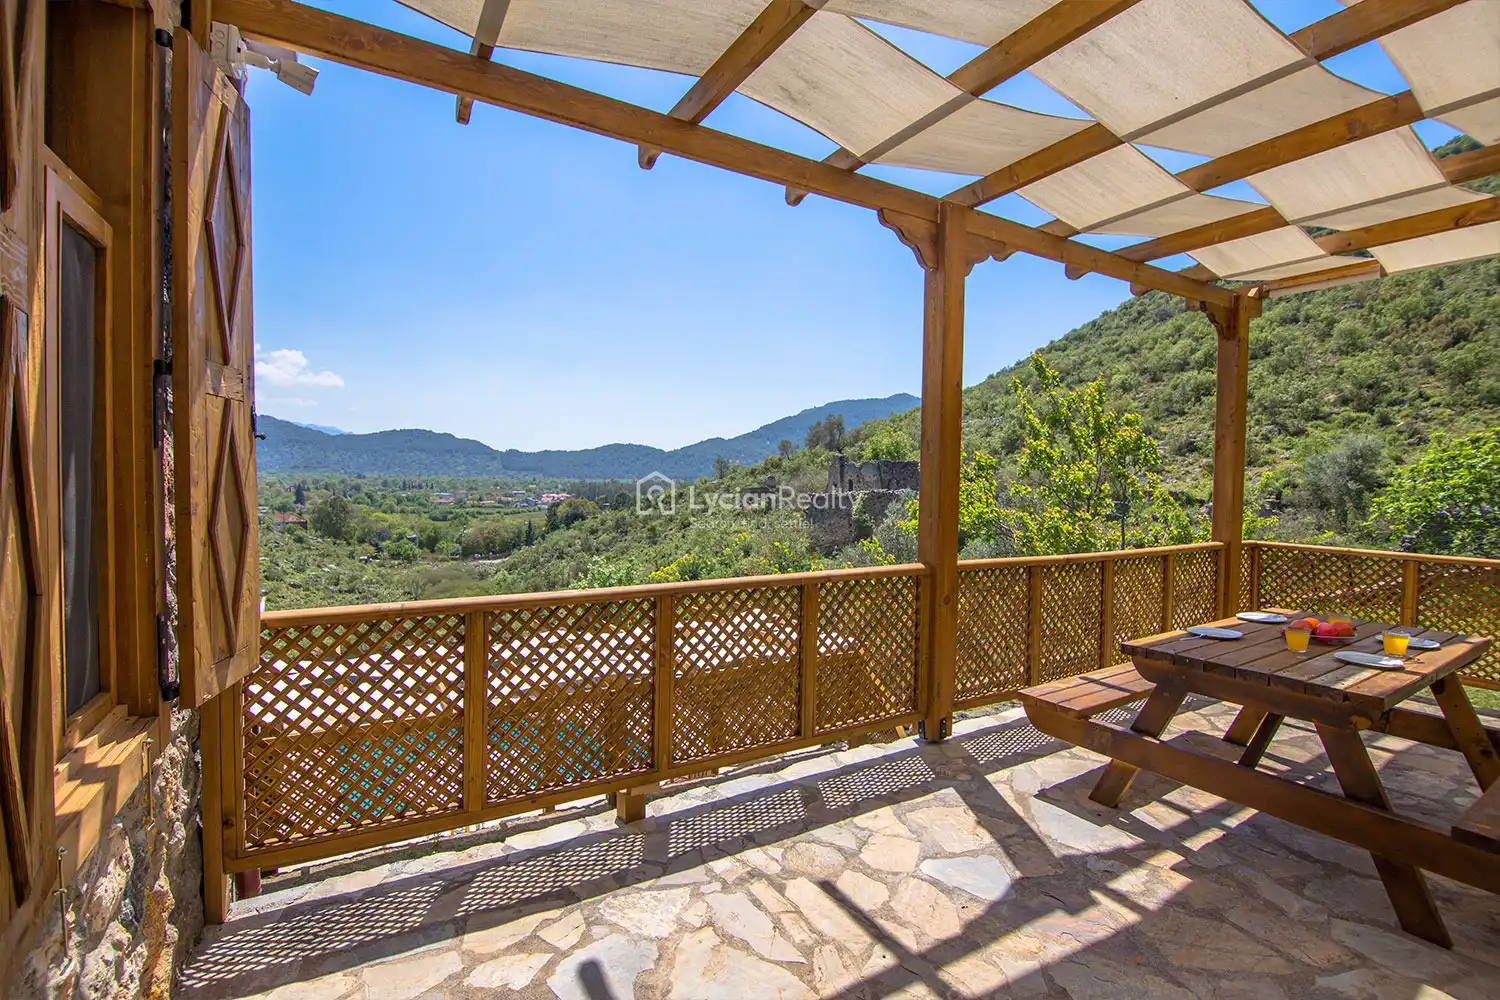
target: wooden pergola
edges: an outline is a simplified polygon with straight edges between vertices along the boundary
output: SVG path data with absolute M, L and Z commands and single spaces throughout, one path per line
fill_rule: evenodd
M 1477 0 L 1364 0 L 1288 36 L 1240 0 L 947 0 L 737 0 L 713 4 L 674 0 L 478 0 L 406 2 L 472 37 L 467 53 L 285 0 L 192 0 L 191 29 L 205 48 L 213 21 L 236 26 L 243 36 L 457 95 L 457 120 L 466 124 L 475 100 L 635 144 L 644 169 L 665 152 L 785 186 L 789 205 L 811 193 L 870 209 L 912 249 L 925 272 L 919 557 L 933 578 L 924 604 L 923 653 L 939 663 L 953 659 L 958 602 L 958 508 L 965 278 L 975 263 L 1023 252 L 1061 262 L 1072 279 L 1092 272 L 1183 298 L 1208 316 L 1218 335 L 1212 538 L 1223 543 L 1218 604 L 1227 609 L 1240 576 L 1250 322 L 1266 297 L 1500 253 L 1500 202 L 1455 185 L 1500 170 L 1500 145 L 1434 161 L 1409 128 L 1428 117 L 1449 122 L 1490 144 L 1500 137 L 1500 81 L 1484 65 L 1500 66 L 1500 5 Z M 698 78 L 667 115 L 490 61 L 497 46 L 548 52 L 687 73 Z M 820 162 L 716 130 L 702 122 L 737 89 L 804 121 L 841 145 Z M 944 78 L 922 66 L 855 18 L 881 20 L 984 45 L 983 51 Z M 1413 85 L 1406 93 L 1380 95 L 1332 75 L 1322 61 L 1379 39 Z M 1011 107 L 981 96 L 1029 70 L 1094 115 L 1094 120 L 1059 119 Z M 942 199 L 860 173 L 871 162 L 981 175 Z M 1042 227 L 1023 226 L 980 208 L 1013 191 L 1058 216 Z M 1134 147 L 1138 141 L 1206 155 L 1206 162 L 1170 175 Z M 954 692 L 932 689 L 925 698 L 928 735 L 945 735 Z M 1073 238 L 1090 231 L 1149 237 L 1116 253 Z M 1204 193 L 1243 178 L 1260 187 L 1270 205 Z M 1152 263 L 1183 252 L 1197 256 L 1197 267 L 1175 272 Z M 1240 53 L 1232 68 L 1216 66 L 1227 45 Z M 1334 230 L 1312 238 L 1303 226 Z

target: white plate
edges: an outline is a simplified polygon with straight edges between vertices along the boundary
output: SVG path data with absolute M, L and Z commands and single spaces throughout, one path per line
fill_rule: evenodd
M 1268 612 L 1245 611 L 1237 613 L 1236 617 L 1242 620 L 1255 623 L 1276 624 L 1286 623 L 1290 620 L 1287 616 Z
M 1416 637 L 1411 637 L 1408 642 L 1409 649 L 1418 649 L 1429 650 L 1441 648 L 1441 643 L 1429 639 Z
M 1380 669 L 1401 669 L 1405 664 L 1401 658 L 1382 654 L 1346 650 L 1334 653 L 1334 657 L 1341 661 L 1358 665 Z
M 1243 633 L 1235 630 L 1212 626 L 1194 626 L 1184 630 L 1189 633 L 1203 638 L 1224 639 L 1239 639 L 1243 637 Z

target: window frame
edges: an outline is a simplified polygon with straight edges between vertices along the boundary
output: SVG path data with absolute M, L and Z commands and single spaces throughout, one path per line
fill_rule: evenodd
M 63 224 L 71 227 L 96 248 L 94 389 L 95 393 L 94 468 L 94 538 L 97 556 L 99 692 L 72 714 L 67 713 L 65 629 L 58 629 L 58 653 L 53 659 L 55 674 L 53 715 L 58 734 L 55 753 L 59 760 L 111 714 L 117 704 L 118 646 L 115 641 L 116 591 L 114 584 L 113 464 L 110 455 L 111 432 L 115 406 L 111 378 L 113 230 L 104 216 L 102 199 L 50 150 L 44 147 L 44 315 L 47 448 L 53 496 L 61 498 L 60 345 L 60 256 Z M 54 503 L 51 525 L 56 534 L 51 548 L 61 573 L 62 557 L 62 504 Z M 64 585 L 60 575 L 55 593 L 60 597 Z

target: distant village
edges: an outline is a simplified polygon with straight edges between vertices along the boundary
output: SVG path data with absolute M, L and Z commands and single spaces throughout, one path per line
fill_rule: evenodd
M 563 492 L 551 492 L 533 495 L 527 489 L 515 489 L 499 493 L 488 500 L 477 491 L 458 490 L 453 492 L 438 492 L 431 494 L 431 502 L 435 505 L 451 505 L 460 503 L 479 507 L 523 509 L 545 507 L 574 498 L 575 494 Z

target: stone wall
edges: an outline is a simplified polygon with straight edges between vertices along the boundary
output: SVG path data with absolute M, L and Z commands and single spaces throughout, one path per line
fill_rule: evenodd
M 67 937 L 55 898 L 46 908 L 42 924 L 6 995 L 16 1000 L 102 1000 L 106 998 L 169 997 L 173 979 L 204 923 L 201 889 L 200 780 L 201 770 L 197 754 L 198 712 L 174 711 L 171 717 L 171 737 L 151 772 L 149 811 L 146 784 L 139 786 L 80 868 L 67 893 Z
M 912 461 L 872 460 L 860 462 L 848 459 L 842 455 L 835 455 L 830 464 L 828 482 L 828 492 L 861 492 L 881 490 L 917 490 L 919 486 L 918 462 Z

